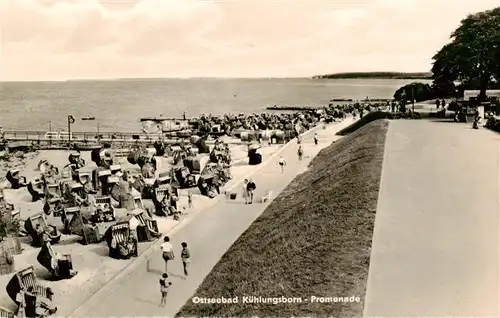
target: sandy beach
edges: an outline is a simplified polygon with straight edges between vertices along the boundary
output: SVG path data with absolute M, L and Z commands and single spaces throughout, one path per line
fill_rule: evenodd
M 77 242 L 81 237 L 74 235 L 62 235 L 61 242 L 53 246 L 55 251 L 64 254 L 71 254 L 74 268 L 78 271 L 78 275 L 69 280 L 49 281 L 50 273 L 35 260 L 40 249 L 31 246 L 31 237 L 22 237 L 21 241 L 23 250 L 22 254 L 14 256 L 16 272 L 30 266 L 34 266 L 37 277 L 41 284 L 52 288 L 55 293 L 54 304 L 59 307 L 60 312 L 64 312 L 81 303 L 127 266 L 134 259 L 126 260 L 118 260 L 108 257 L 108 248 L 105 242 L 84 246 Z M 43 201 L 32 202 L 31 197 L 26 188 L 15 190 L 9 188 L 9 183 L 4 179 L 7 171 L 15 167 L 21 169 L 21 175 L 25 176 L 28 181 L 40 175 L 36 165 L 42 159 L 46 159 L 52 164 L 60 168 L 67 164 L 69 151 L 53 150 L 45 150 L 32 153 L 16 153 L 8 160 L 0 161 L 0 183 L 4 190 L 5 200 L 21 210 L 21 219 L 25 219 L 42 211 Z M 178 222 L 169 217 L 163 217 L 153 216 L 157 221 L 160 232 L 165 233 L 184 220 L 191 217 L 210 203 L 211 199 L 200 194 L 198 188 L 180 190 L 179 206 L 183 214 Z M 231 170 L 233 178 L 225 187 L 239 181 L 257 167 L 248 165 L 247 150 L 247 144 L 229 145 L 233 162 Z M 0 288 L 0 307 L 14 311 L 16 306 L 7 294 L 5 288 Z M 260 151 L 264 161 L 283 145 L 270 145 L 264 144 Z M 161 168 L 156 171 L 157 174 L 172 167 L 171 158 L 160 157 Z M 128 163 L 126 158 L 120 158 L 119 162 L 124 170 L 139 171 L 139 166 Z M 91 161 L 90 152 L 81 152 L 82 158 L 86 161 L 86 165 L 92 169 L 97 166 Z M 48 223 L 55 225 L 59 228 L 63 227 L 59 217 L 48 216 Z M 0 286 L 6 286 L 13 274 L 0 276 Z M 187 202 L 187 194 L 189 190 L 193 193 L 193 208 L 189 209 Z M 139 254 L 146 250 L 153 242 L 139 243 Z M 152 209 L 154 205 L 151 200 L 144 199 L 144 207 Z

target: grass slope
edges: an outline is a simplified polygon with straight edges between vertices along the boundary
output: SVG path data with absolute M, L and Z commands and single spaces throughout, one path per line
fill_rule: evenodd
M 321 316 L 350 317 L 362 315 L 366 283 L 370 258 L 370 253 L 388 121 L 381 120 L 370 124 L 321 151 L 311 164 L 308 170 L 294 179 L 291 183 L 271 204 L 264 212 L 238 239 L 224 255 L 198 289 L 194 296 L 211 298 L 216 297 L 239 297 L 239 304 L 196 304 L 189 300 L 177 315 L 186 317 L 191 316 Z M 242 296 L 281 297 L 303 297 L 304 303 L 266 304 L 242 304 Z M 361 301 L 352 303 L 315 303 L 305 302 L 312 295 L 322 297 L 360 296 Z
M 371 112 L 367 114 L 366 115 L 355 122 L 336 133 L 336 135 L 343 136 L 345 136 L 354 132 L 366 125 L 374 121 L 381 119 L 393 119 L 393 114 L 388 112 L 377 111 L 375 112 Z

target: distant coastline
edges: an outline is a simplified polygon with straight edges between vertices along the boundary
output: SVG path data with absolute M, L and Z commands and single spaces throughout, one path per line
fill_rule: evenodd
M 413 73 L 397 72 L 350 72 L 348 73 L 339 73 L 322 75 L 318 75 L 311 77 L 314 79 L 428 79 L 428 80 L 432 79 L 432 72 L 417 72 Z

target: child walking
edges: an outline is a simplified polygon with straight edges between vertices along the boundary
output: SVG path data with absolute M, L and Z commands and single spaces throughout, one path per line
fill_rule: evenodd
M 281 169 L 281 173 L 285 172 L 284 171 L 284 167 L 286 164 L 286 163 L 283 157 L 281 156 L 278 162 L 279 166 L 280 164 Z
M 160 285 L 161 297 L 161 306 L 164 307 L 166 303 L 166 299 L 168 292 L 169 287 L 173 284 L 169 281 L 168 283 L 167 281 L 168 275 L 167 273 L 163 273 L 159 281 Z
M 188 246 L 186 242 L 182 242 L 181 245 L 182 246 L 181 257 L 183 265 L 184 274 L 187 278 L 188 274 L 188 266 L 190 263 L 190 259 L 191 257 L 189 249 L 188 251 Z

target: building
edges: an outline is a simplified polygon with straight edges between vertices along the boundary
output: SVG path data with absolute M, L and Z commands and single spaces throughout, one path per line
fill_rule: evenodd
M 464 100 L 468 100 L 472 97 L 473 98 L 478 96 L 480 92 L 479 90 L 465 90 L 464 93 Z M 487 90 L 486 93 L 487 97 L 497 97 L 500 101 L 500 90 Z

